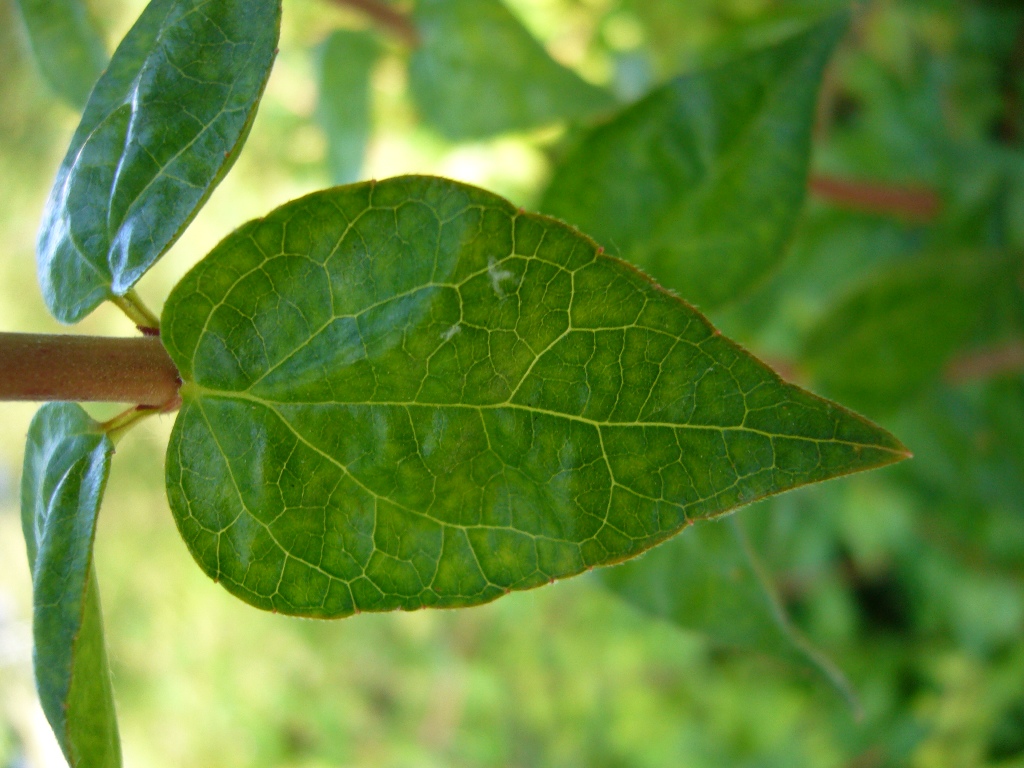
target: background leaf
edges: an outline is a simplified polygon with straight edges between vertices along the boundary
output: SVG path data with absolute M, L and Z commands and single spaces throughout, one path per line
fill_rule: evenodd
M 979 253 L 962 256 L 925 258 L 889 269 L 851 293 L 820 321 L 807 340 L 805 353 L 807 366 L 825 391 L 869 412 L 878 413 L 892 409 L 931 383 L 952 354 L 959 349 L 979 321 L 986 303 L 996 294 L 1008 270 L 989 254 Z
M 780 657 L 818 672 L 856 707 L 856 700 L 848 682 L 833 664 L 810 644 L 793 625 L 764 566 L 759 560 L 743 528 L 740 516 L 735 515 L 723 521 L 711 521 L 693 526 L 663 545 L 630 562 L 598 572 L 600 582 L 628 603 L 645 612 L 666 620 L 684 629 L 703 633 L 716 643 L 746 648 Z
M 647 270 L 657 281 L 704 308 L 736 299 L 778 265 L 804 199 L 814 111 L 823 68 L 846 27 L 846 14 L 830 18 L 780 44 L 715 69 L 684 76 L 661 87 L 585 137 L 555 171 L 540 209 L 579 227 L 614 252 Z
M 59 96 L 73 106 L 80 109 L 84 106 L 93 87 L 107 63 L 108 58 L 103 40 L 92 21 L 82 0 L 17 0 L 37 64 L 44 78 Z
M 320 52 L 320 89 L 317 116 L 327 138 L 327 160 L 332 183 L 345 184 L 359 180 L 371 126 L 369 78 L 380 52 L 380 47 L 373 36 L 365 32 L 340 30 L 334 32 L 325 42 Z
M 230 167 L 247 134 L 274 58 L 280 22 L 280 0 L 228 0 L 212 3 L 201 0 L 153 0 L 124 39 L 93 92 L 57 177 L 43 217 L 38 246 L 39 281 L 49 310 L 62 322 L 75 323 L 106 299 L 125 294 L 176 239 Z
M 29 429 L 22 481 L 22 522 L 33 579 L 33 604 L 34 667 L 41 704 L 70 766 L 120 766 L 120 747 L 104 639 L 97 584 L 92 558 L 96 520 L 109 472 L 113 443 L 79 405 L 69 403 L 49 403 L 39 410 Z
M 422 42 L 413 53 L 410 64 L 410 91 L 423 119 L 449 139 L 460 140 L 485 137 L 504 132 L 535 128 L 561 120 L 586 118 L 615 106 L 611 96 L 553 60 L 542 47 L 499 0 L 419 0 L 414 17 Z
M 407 177 L 314 193 L 237 230 L 182 280 L 165 305 L 161 335 L 183 378 L 183 403 L 168 449 L 166 488 L 183 539 L 206 572 L 258 607 L 311 616 L 343 616 L 357 611 L 467 606 L 631 557 L 675 534 L 693 520 L 715 516 L 781 490 L 900 460 L 907 454 L 895 438 L 846 410 L 792 386 L 717 333 L 700 314 L 570 228 L 548 218 L 523 213 L 493 194 L 442 179 Z

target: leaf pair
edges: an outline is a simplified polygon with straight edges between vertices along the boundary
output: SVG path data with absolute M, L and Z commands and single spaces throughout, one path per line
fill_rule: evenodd
M 39 239 L 38 270 L 44 297 L 53 315 L 63 322 L 77 322 L 106 299 L 120 300 L 175 240 L 229 168 L 247 134 L 275 55 L 280 18 L 280 0 L 153 0 L 125 38 L 93 90 L 47 204 Z M 33 576 L 35 672 L 42 705 L 70 765 L 119 766 L 120 756 L 92 555 L 93 532 L 114 446 L 107 434 L 75 404 L 47 404 L 36 416 L 29 434 L 22 488 L 23 524 Z M 56 10 L 23 0 L 22 7 L 36 42 L 42 33 L 67 42 L 67 47 L 49 45 L 55 67 L 68 67 L 88 41 L 82 38 L 82 8 L 69 1 Z M 95 71 L 82 64 L 74 70 L 84 78 Z M 69 80 L 77 99 L 83 88 Z

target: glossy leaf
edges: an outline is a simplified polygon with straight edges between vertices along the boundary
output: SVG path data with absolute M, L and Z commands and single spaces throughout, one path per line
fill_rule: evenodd
M 806 343 L 806 363 L 815 378 L 826 391 L 872 413 L 884 412 L 898 405 L 928 385 L 977 324 L 985 304 L 995 292 L 998 267 L 985 253 L 962 257 L 933 257 L 898 266 L 871 278 L 828 313 L 810 335 Z
M 335 618 L 359 611 L 468 606 L 634 556 L 678 532 L 693 520 L 714 517 L 758 498 L 811 482 L 900 460 L 906 452 L 895 438 L 850 412 L 790 385 L 715 331 L 699 313 L 621 261 L 606 257 L 592 241 L 555 220 L 522 212 L 491 193 L 439 178 L 407 177 L 328 190 L 295 201 L 231 234 L 174 289 L 163 311 L 162 337 L 183 378 L 183 403 L 169 445 L 166 476 L 170 504 L 184 539 L 205 572 L 256 606 L 294 614 Z
M 601 582 L 630 605 L 685 629 L 702 633 L 715 643 L 745 648 L 777 656 L 820 673 L 842 695 L 857 706 L 849 684 L 838 669 L 803 637 L 793 625 L 764 567 L 753 549 L 737 515 L 724 522 L 711 522 L 693 526 L 662 546 L 633 561 L 598 572 Z
M 96 521 L 109 470 L 114 445 L 80 406 L 69 403 L 49 403 L 39 410 L 29 429 L 22 481 L 22 522 L 33 580 L 33 605 L 34 665 L 38 692 L 45 713 L 70 766 L 120 766 L 120 747 L 104 640 L 98 590 L 92 559 Z
M 273 61 L 279 29 L 280 0 L 153 0 L 121 43 L 92 94 L 58 175 L 44 214 L 38 244 L 38 271 L 43 294 L 50 311 L 62 322 L 75 323 L 106 299 L 124 295 L 172 244 L 228 170 L 248 132 Z
M 657 281 L 704 308 L 719 305 L 750 289 L 779 263 L 804 199 L 813 119 L 823 69 L 846 26 L 845 14 L 830 19 L 773 47 L 712 70 L 686 75 L 668 83 L 586 136 L 556 170 L 541 206 L 542 210 L 581 228 L 611 250 L 648 271 Z
M 380 47 L 372 36 L 366 32 L 346 31 L 335 31 L 323 45 L 320 56 L 320 94 L 317 114 L 327 138 L 327 160 L 332 181 L 337 184 L 344 184 L 359 180 L 370 131 L 370 74 L 380 52 Z
M 58 95 L 77 109 L 84 106 L 93 87 L 107 63 L 108 58 L 103 40 L 91 20 L 82 0 L 17 0 L 36 61 L 43 76 Z
M 585 118 L 615 106 L 611 96 L 553 60 L 542 47 L 499 0 L 419 0 L 414 17 L 421 40 L 410 61 L 410 85 L 413 98 L 424 119 L 449 139 L 458 140 L 481 138 L 504 132 L 535 128 L 561 120 Z

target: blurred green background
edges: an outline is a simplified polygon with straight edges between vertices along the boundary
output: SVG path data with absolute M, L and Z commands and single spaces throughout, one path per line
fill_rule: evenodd
M 752 295 L 710 315 L 725 332 L 802 384 L 847 403 L 893 431 L 917 454 L 913 462 L 789 494 L 738 512 L 794 623 L 847 674 L 862 700 L 862 719 L 814 675 L 756 651 L 729 648 L 633 609 L 588 576 L 464 611 L 357 617 L 331 624 L 259 614 L 202 576 L 177 535 L 163 493 L 163 451 L 172 417 L 151 420 L 119 444 L 97 538 L 96 555 L 125 755 L 128 766 L 844 766 L 1024 766 L 1024 144 L 1024 13 L 1016 2 L 878 0 L 862 3 L 823 86 L 812 164 L 815 179 L 853 182 L 868 205 L 828 189 L 810 198 L 782 269 Z M 813 0 L 506 0 L 507 5 L 556 60 L 628 102 L 671 76 L 719 62 L 776 39 L 842 2 Z M 366 30 L 366 18 L 323 0 L 286 0 L 281 50 L 251 137 L 237 165 L 175 247 L 138 286 L 141 296 L 156 309 L 178 278 L 232 228 L 296 196 L 332 183 L 319 77 L 322 43 L 335 29 Z M 34 241 L 41 207 L 78 118 L 48 87 L 34 65 L 14 0 L 0 1 L 0 331 L 59 332 L 42 304 L 34 274 Z M 420 120 L 409 92 L 403 43 L 380 33 L 380 56 L 369 67 L 369 136 L 361 177 L 429 172 L 479 184 L 530 208 L 576 128 L 562 125 L 472 142 L 454 143 Z M 17 506 L 23 440 L 34 406 L 4 403 L 0 471 L 0 766 L 60 766 L 60 756 L 33 695 L 30 639 L 30 584 Z M 89 4 L 111 50 L 143 8 L 141 0 L 95 0 Z M 74 332 L 129 335 L 134 329 L 108 304 Z M 1000 276 L 982 291 L 965 291 L 980 265 Z

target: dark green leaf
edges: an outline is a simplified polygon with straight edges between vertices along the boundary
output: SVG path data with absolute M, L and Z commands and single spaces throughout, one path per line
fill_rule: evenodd
M 18 0 L 35 58 L 43 76 L 58 95 L 76 108 L 83 108 L 93 87 L 107 63 L 107 53 L 102 39 L 92 22 L 82 0 Z
M 714 306 L 734 298 L 754 285 L 778 264 L 803 202 L 815 105 L 823 68 L 847 24 L 845 14 L 830 19 L 781 44 L 715 69 L 681 77 L 662 87 L 589 134 L 556 170 L 541 207 L 545 212 L 568 221 L 651 273 L 657 281 L 701 306 Z
M 62 322 L 77 322 L 107 298 L 124 295 L 173 243 L 232 164 L 250 126 L 273 61 L 279 28 L 280 0 L 153 0 L 122 42 L 92 94 L 56 180 L 43 218 L 38 247 L 39 278 L 48 309 Z
M 898 266 L 875 276 L 833 309 L 812 332 L 806 343 L 806 363 L 816 379 L 828 393 L 874 414 L 896 407 L 930 383 L 977 323 L 986 302 L 993 295 L 999 270 L 987 253 L 963 257 L 931 257 Z
M 109 470 L 114 444 L 77 404 L 54 403 L 43 406 L 34 418 L 28 434 L 22 482 L 22 521 L 33 579 L 34 607 L 34 666 L 41 703 L 70 766 L 120 766 L 120 747 L 104 641 L 98 591 L 92 557 L 96 521 Z
M 447 137 L 457 140 L 480 138 L 504 132 L 534 128 L 560 120 L 584 118 L 615 106 L 610 95 L 554 61 L 499 0 L 419 0 L 414 18 L 422 40 L 412 57 L 410 65 L 411 93 L 424 119 Z
M 205 571 L 243 599 L 263 608 L 312 616 L 342 616 L 362 610 L 471 605 L 637 555 L 690 524 L 793 487 L 900 460 L 906 452 L 895 438 L 850 412 L 790 385 L 715 331 L 699 313 L 561 222 L 522 212 L 491 193 L 441 179 L 407 177 L 319 192 L 289 204 L 229 236 L 176 287 L 164 308 L 162 340 L 181 371 L 183 404 L 168 449 L 166 488 L 183 538 Z
M 318 117 L 328 140 L 328 165 L 332 181 L 337 184 L 346 184 L 357 180 L 360 176 L 370 129 L 370 103 L 369 78 L 380 51 L 377 41 L 368 33 L 351 31 L 336 31 L 325 42 L 321 52 L 320 67 L 320 95 Z
M 766 571 L 753 550 L 737 515 L 723 523 L 711 522 L 694 526 L 664 545 L 629 563 L 600 571 L 601 582 L 631 605 L 686 629 L 703 633 L 716 642 L 776 655 L 820 672 L 845 696 L 853 702 L 849 684 L 831 662 L 821 655 L 793 626 Z

